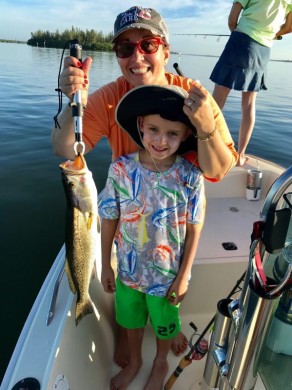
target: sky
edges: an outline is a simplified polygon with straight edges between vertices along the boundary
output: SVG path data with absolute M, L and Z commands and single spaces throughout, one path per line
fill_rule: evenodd
M 84 31 L 93 29 L 106 35 L 113 31 L 114 22 L 117 15 L 134 5 L 141 5 L 147 8 L 154 8 L 164 17 L 170 32 L 170 43 L 172 51 L 179 51 L 184 54 L 220 55 L 228 38 L 223 36 L 217 41 L 219 35 L 226 35 L 230 34 L 227 24 L 228 15 L 232 5 L 232 0 L 149 0 L 139 3 L 126 0 L 120 1 L 112 0 L 8 0 L 0 0 L 0 39 L 7 39 L 27 41 L 31 37 L 31 33 L 40 30 L 54 32 L 61 32 L 74 26 Z M 292 60 L 292 34 L 284 36 L 281 41 L 275 41 L 271 54 L 272 59 Z M 218 36 L 182 35 L 176 34 L 218 34 Z

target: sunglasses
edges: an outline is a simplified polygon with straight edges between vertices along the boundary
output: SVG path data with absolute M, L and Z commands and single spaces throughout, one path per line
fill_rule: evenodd
M 140 53 L 143 54 L 152 54 L 156 52 L 157 52 L 159 45 L 165 45 L 165 42 L 160 38 L 152 37 L 154 38 L 146 38 L 139 41 L 135 43 L 133 42 L 125 42 L 117 43 L 113 46 L 113 50 L 114 50 L 118 58 L 127 58 L 133 55 L 135 48 L 137 47 Z

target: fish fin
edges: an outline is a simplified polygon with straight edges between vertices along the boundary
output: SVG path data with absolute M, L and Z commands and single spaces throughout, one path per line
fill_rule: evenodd
M 90 213 L 89 212 L 89 217 L 88 215 L 86 226 L 88 230 L 90 230 L 94 221 L 94 214 Z M 97 232 L 100 233 L 101 228 L 100 219 L 100 218 L 97 214 L 96 221 Z
M 89 295 L 85 302 L 78 302 L 77 300 L 76 306 L 75 317 L 75 321 L 76 327 L 82 319 L 85 316 L 94 312 L 94 304 L 91 299 Z
M 90 230 L 92 226 L 94 219 L 94 214 L 90 213 L 89 212 L 89 216 L 88 216 L 86 225 L 88 230 Z
M 69 286 L 72 293 L 75 294 L 76 294 L 76 288 L 75 288 L 71 274 L 70 268 L 68 262 L 67 258 L 65 264 L 65 271 L 67 275 L 68 279 Z

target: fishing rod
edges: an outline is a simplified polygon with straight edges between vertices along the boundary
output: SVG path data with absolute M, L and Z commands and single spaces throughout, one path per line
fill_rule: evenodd
M 174 34 L 172 35 L 183 36 L 204 36 L 205 39 L 207 36 L 218 37 L 217 40 L 217 42 L 219 42 L 221 37 L 228 37 L 231 35 L 229 34 L 203 34 L 187 33 L 184 33 L 180 34 Z
M 72 108 L 72 114 L 74 118 L 75 140 L 74 146 L 74 150 L 76 155 L 79 153 L 84 154 L 85 149 L 85 145 L 83 141 L 83 124 L 82 120 L 84 107 L 82 103 L 82 92 L 83 91 L 79 90 L 74 93 L 73 100 L 70 104 Z M 73 39 L 75 40 L 70 41 L 70 56 L 75 57 L 82 63 L 82 47 L 77 39 Z M 81 151 L 78 152 L 79 147 L 81 147 Z
M 177 379 L 183 371 L 184 368 L 191 364 L 193 354 L 197 352 L 198 350 L 199 345 L 203 338 L 215 321 L 216 314 L 213 317 L 207 325 L 196 341 L 192 346 L 190 350 L 181 360 L 176 368 L 172 374 L 169 378 L 164 386 L 164 390 L 170 390 L 173 386 Z M 237 292 L 240 285 L 244 279 L 246 274 L 246 272 L 244 272 L 233 288 L 228 295 L 226 299 L 229 299 Z
M 220 36 L 224 36 L 226 37 L 231 35 L 229 34 L 205 34 L 189 33 L 183 33 L 179 34 L 172 34 L 175 35 L 184 35 L 191 36 L 189 35 L 194 36 L 217 36 L 222 37 Z
M 172 35 L 181 36 L 204 36 L 206 38 L 208 36 L 213 36 L 218 37 L 217 40 L 219 42 L 221 37 L 228 37 L 231 35 L 229 34 L 208 34 L 186 33 L 181 33 L 179 34 L 174 34 Z M 274 38 L 276 40 L 282 40 L 282 36 L 276 36 L 278 37 Z

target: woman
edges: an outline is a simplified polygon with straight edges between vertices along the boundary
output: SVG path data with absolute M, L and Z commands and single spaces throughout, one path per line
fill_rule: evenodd
M 89 79 L 89 71 L 92 62 L 92 58 L 86 58 L 81 65 L 79 60 L 73 57 L 66 57 L 64 61 L 64 68 L 60 77 L 60 89 L 72 100 L 75 91 L 82 90 L 83 103 L 86 107 L 83 120 L 83 138 L 85 145 L 85 153 L 90 150 L 104 137 L 108 138 L 112 152 L 112 160 L 122 155 L 138 151 L 138 145 L 115 123 L 115 108 L 122 97 L 134 87 L 142 85 L 177 85 L 189 92 L 185 113 L 193 119 L 197 133 L 196 157 L 191 156 L 191 162 L 199 166 L 205 177 L 212 181 L 219 181 L 236 164 L 237 154 L 234 144 L 223 116 L 215 101 L 205 88 L 193 80 L 166 72 L 165 67 L 169 59 L 170 54 L 168 29 L 162 17 L 153 9 L 134 6 L 117 16 L 114 26 L 113 46 L 122 74 L 118 79 L 102 87 L 88 97 Z M 59 121 L 60 128 L 52 128 L 52 143 L 54 152 L 58 155 L 67 158 L 73 158 L 75 138 L 74 125 L 71 108 L 67 107 L 61 114 Z M 127 363 L 127 344 L 123 332 L 123 337 L 119 337 L 114 361 L 123 367 Z M 188 344 L 184 335 L 180 333 L 172 344 L 172 350 L 176 355 L 186 350 Z
M 256 110 L 255 106 L 257 93 L 260 90 L 266 90 L 266 72 L 273 40 L 292 31 L 292 0 L 235 0 L 230 12 L 228 20 L 229 29 L 232 32 L 223 52 L 213 70 L 210 79 L 216 84 L 212 95 L 222 110 L 231 89 L 242 91 L 242 117 L 238 140 L 238 151 L 239 155 L 238 164 L 240 166 L 244 165 L 246 161 L 245 152 L 252 134 L 255 122 Z M 239 17 L 242 10 L 241 18 Z

